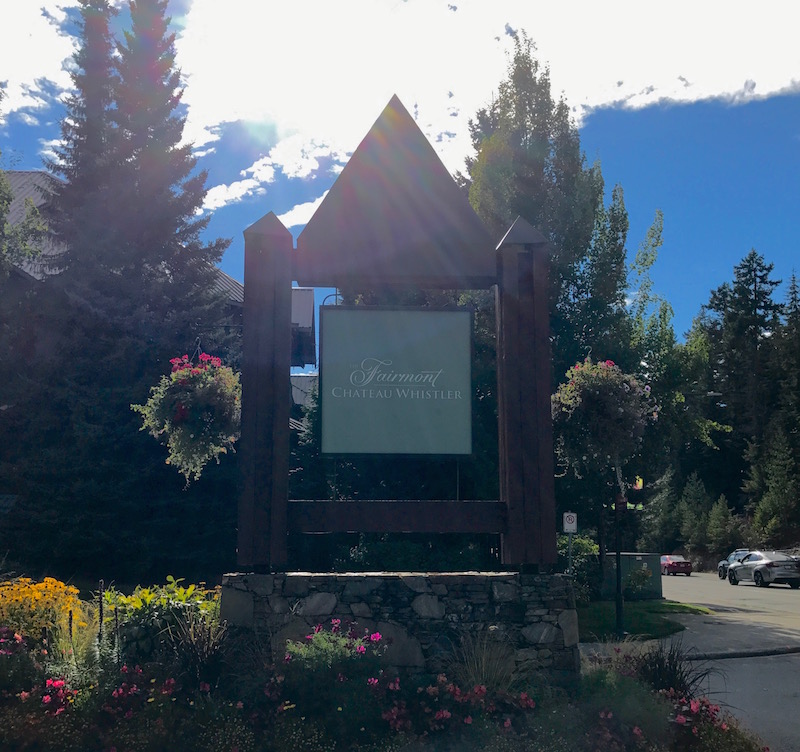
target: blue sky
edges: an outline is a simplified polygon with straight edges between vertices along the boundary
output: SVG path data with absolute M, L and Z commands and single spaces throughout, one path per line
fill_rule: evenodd
M 466 122 L 490 100 L 504 74 L 513 30 L 525 30 L 537 46 L 538 60 L 550 66 L 553 92 L 565 96 L 578 123 L 587 160 L 601 163 L 608 190 L 621 183 L 631 220 L 628 247 L 633 255 L 658 209 L 664 212 L 664 244 L 652 274 L 656 288 L 675 308 L 675 333 L 682 336 L 714 287 L 732 278 L 733 266 L 754 247 L 775 265 L 774 277 L 787 280 L 797 264 L 800 228 L 800 47 L 795 40 L 800 14 L 793 1 L 772 2 L 748 14 L 725 2 L 675 2 L 662 6 L 630 0 L 544 4 L 520 0 L 342 0 L 336 4 L 324 0 L 173 0 L 170 6 L 177 34 L 177 61 L 185 77 L 186 139 L 194 143 L 202 168 L 208 170 L 206 211 L 212 214 L 208 235 L 234 238 L 221 266 L 240 281 L 243 273 L 243 229 L 271 210 L 297 235 L 391 95 L 398 94 L 453 174 L 470 152 Z M 0 83 L 6 95 L 0 107 L 0 146 L 4 168 L 37 169 L 59 133 L 60 99 L 69 86 L 68 67 L 75 40 L 69 34 L 75 0 L 14 0 L 4 11 L 0 38 Z

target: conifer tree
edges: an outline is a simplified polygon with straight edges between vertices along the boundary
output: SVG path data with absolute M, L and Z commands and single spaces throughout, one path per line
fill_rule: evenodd
M 713 505 L 708 515 L 707 530 L 709 552 L 721 557 L 726 555 L 733 548 L 742 543 L 737 537 L 739 532 L 731 510 L 724 495 L 721 495 Z
M 684 487 L 679 506 L 681 521 L 681 533 L 684 544 L 693 554 L 705 554 L 707 550 L 707 534 L 708 518 L 713 502 L 697 473 L 693 473 L 688 479 Z
M 779 426 L 769 441 L 765 469 L 767 490 L 756 506 L 753 521 L 754 530 L 763 537 L 764 541 L 772 545 L 780 545 L 794 543 L 800 521 L 800 480 L 785 431 Z
M 138 301 L 137 314 L 147 330 L 165 326 L 170 335 L 189 343 L 199 320 L 220 316 L 211 312 L 220 301 L 211 296 L 214 263 L 218 262 L 229 240 L 201 241 L 200 236 L 211 216 L 198 217 L 205 195 L 206 172 L 197 172 L 191 145 L 182 141 L 185 118 L 180 109 L 182 93 L 180 71 L 175 66 L 174 34 L 169 31 L 170 19 L 166 16 L 167 0 L 129 0 L 131 27 L 117 47 L 114 120 L 116 157 L 121 196 L 114 215 L 118 245 L 117 254 L 120 282 L 130 301 Z
M 116 12 L 107 0 L 80 0 L 79 46 L 73 57 L 75 68 L 71 75 L 75 89 L 66 99 L 66 114 L 61 123 L 61 144 L 55 148 L 56 158 L 45 161 L 47 168 L 54 177 L 45 210 L 50 229 L 61 242 L 63 253 L 53 262 L 64 275 L 57 278 L 84 299 L 91 298 L 91 289 L 98 287 L 102 291 L 105 281 L 101 279 L 99 286 L 94 284 L 103 271 L 108 271 L 108 259 L 114 255 L 114 235 L 111 228 L 114 208 L 112 197 L 114 159 L 110 118 L 113 80 L 111 21 Z

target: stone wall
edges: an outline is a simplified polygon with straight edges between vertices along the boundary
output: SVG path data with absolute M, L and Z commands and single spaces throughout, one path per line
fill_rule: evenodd
M 314 625 L 330 623 L 331 617 L 358 623 L 358 627 L 382 633 L 388 645 L 386 664 L 405 670 L 436 673 L 444 669 L 465 632 L 474 635 L 490 633 L 513 647 L 517 669 L 571 674 L 579 671 L 578 626 L 571 580 L 566 575 L 536 575 L 513 573 L 381 573 L 296 573 L 262 574 L 231 573 L 223 576 L 221 603 L 222 617 L 232 625 L 249 628 L 270 637 L 275 655 L 282 655 L 287 639 L 302 639 Z

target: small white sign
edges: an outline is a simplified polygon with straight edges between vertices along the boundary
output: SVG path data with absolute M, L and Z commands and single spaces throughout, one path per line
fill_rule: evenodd
M 578 529 L 577 524 L 577 514 L 572 512 L 565 512 L 563 515 L 563 529 L 564 533 L 577 533 Z

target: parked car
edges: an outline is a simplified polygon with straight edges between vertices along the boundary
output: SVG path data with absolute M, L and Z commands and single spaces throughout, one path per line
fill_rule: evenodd
M 796 589 L 800 587 L 800 563 L 791 556 L 779 551 L 751 551 L 739 561 L 730 563 L 728 570 L 728 580 L 731 585 L 737 585 L 742 581 L 751 581 L 760 587 L 766 587 L 773 583 L 788 584 L 791 588 Z
M 731 563 L 735 561 L 739 561 L 751 550 L 747 548 L 738 548 L 729 554 L 728 557 L 722 560 L 718 564 L 718 575 L 721 580 L 723 580 L 727 578 L 728 569 Z
M 692 572 L 692 563 L 680 555 L 661 555 L 661 570 L 663 575 L 668 575 L 684 574 L 689 577 Z

